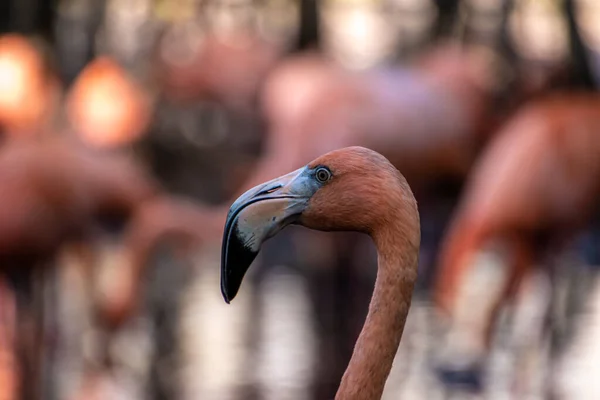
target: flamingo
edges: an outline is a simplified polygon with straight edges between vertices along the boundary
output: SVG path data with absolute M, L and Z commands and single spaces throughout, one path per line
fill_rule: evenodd
M 125 155 L 95 151 L 68 140 L 53 137 L 38 141 L 8 141 L 0 152 L 0 187 L 5 195 L 0 213 L 0 258 L 5 265 L 0 272 L 8 272 L 8 266 L 16 264 L 28 268 L 44 260 L 51 259 L 62 244 L 89 238 L 90 228 L 104 221 L 115 221 L 125 224 L 125 240 L 130 252 L 130 265 L 123 269 L 135 276 L 130 283 L 137 287 L 141 270 L 154 246 L 166 236 L 196 240 L 202 238 L 209 239 L 197 225 L 203 223 L 204 216 L 203 209 L 191 201 L 167 194 L 138 164 Z M 122 304 L 106 314 L 108 320 L 118 325 L 125 317 L 127 306 Z M 123 289 L 123 293 L 133 294 L 134 290 Z
M 298 224 L 312 229 L 324 231 L 356 231 L 370 235 L 378 250 L 378 273 L 367 317 L 336 395 L 336 399 L 356 399 L 367 400 L 380 399 L 400 341 L 410 306 L 413 289 L 416 280 L 420 239 L 420 223 L 416 200 L 405 178 L 387 159 L 375 151 L 361 147 L 348 147 L 327 153 L 293 172 L 250 189 L 236 200 L 230 208 L 225 227 L 222 250 L 221 289 L 224 300 L 229 303 L 236 297 L 245 274 L 264 242 L 290 224 Z
M 579 231 L 594 214 L 600 194 L 600 97 L 594 93 L 572 93 L 550 96 L 524 107 L 496 136 L 477 163 L 467 185 L 456 214 L 444 239 L 439 259 L 439 274 L 435 290 L 436 303 L 443 314 L 448 315 L 450 327 L 441 362 L 444 375 L 455 369 L 453 360 L 466 364 L 459 368 L 479 380 L 479 368 L 489 345 L 490 328 L 502 303 L 514 293 L 540 254 L 540 245 L 555 241 L 562 245 Z M 484 263 L 476 256 L 488 249 L 499 256 L 498 263 Z
M 62 245 L 82 241 L 86 244 L 95 226 L 107 220 L 125 223 L 125 246 L 128 256 L 115 287 L 119 288 L 100 299 L 98 307 L 100 323 L 112 330 L 121 326 L 135 310 L 140 291 L 143 271 L 152 252 L 158 243 L 167 238 L 177 239 L 177 244 L 185 245 L 201 241 L 197 227 L 203 224 L 194 204 L 167 195 L 129 158 L 103 152 L 96 152 L 63 139 L 49 137 L 39 141 L 17 140 L 6 143 L 0 152 L 0 188 L 5 195 L 0 213 L 0 273 L 17 285 L 25 285 L 26 294 L 17 305 L 21 308 L 18 317 L 22 322 L 31 321 L 29 291 L 32 274 L 43 269 L 45 261 L 52 260 Z M 26 349 L 40 351 L 38 339 L 21 334 L 16 340 Z M 22 378 L 34 376 L 32 371 L 21 371 Z M 26 362 L 31 368 L 38 362 L 30 359 Z M 26 385 L 21 390 L 32 390 L 36 385 Z

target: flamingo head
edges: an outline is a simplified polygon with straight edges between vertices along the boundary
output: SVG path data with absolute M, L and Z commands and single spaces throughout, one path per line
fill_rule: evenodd
M 373 235 L 378 228 L 392 219 L 402 217 L 402 206 L 413 197 L 406 195 L 410 189 L 401 174 L 382 155 L 363 147 L 349 147 L 329 152 L 297 170 L 252 188 L 238 198 L 230 208 L 226 221 L 222 248 L 221 271 L 221 290 L 225 301 L 229 303 L 237 294 L 245 274 L 257 255 L 263 243 L 291 224 L 298 224 L 313 229 L 324 231 L 357 231 Z

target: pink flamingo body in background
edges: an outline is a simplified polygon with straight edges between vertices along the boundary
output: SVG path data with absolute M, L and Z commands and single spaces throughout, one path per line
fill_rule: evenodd
M 592 218 L 600 195 L 600 97 L 596 94 L 574 94 L 552 95 L 525 106 L 497 134 L 476 164 L 453 221 L 445 237 L 439 259 L 438 280 L 435 293 L 438 306 L 450 317 L 451 333 L 459 332 L 459 338 L 447 344 L 462 353 L 456 357 L 464 359 L 468 356 L 475 363 L 481 362 L 487 348 L 490 330 L 500 304 L 511 295 L 539 256 L 538 247 L 540 240 L 564 244 Z M 486 265 L 477 263 L 475 256 L 486 248 L 500 251 L 501 264 L 487 270 L 493 278 L 478 283 L 473 280 Z M 472 296 L 481 286 L 485 286 L 476 301 Z
M 402 169 L 412 185 L 417 185 L 419 181 L 442 174 L 464 176 L 480 143 L 483 118 L 488 114 L 491 95 L 484 69 L 487 62 L 460 48 L 443 47 L 423 57 L 413 69 L 401 68 L 363 72 L 354 72 L 342 69 L 317 56 L 305 55 L 284 61 L 269 75 L 261 95 L 262 111 L 269 130 L 265 147 L 265 154 L 250 182 L 257 181 L 300 162 L 305 162 L 324 152 L 351 145 L 365 145 L 386 155 L 394 165 Z
M 93 151 L 61 139 L 51 139 L 38 142 L 8 142 L 0 152 L 0 184 L 3 188 L 5 206 L 0 213 L 0 256 L 9 266 L 11 261 L 23 261 L 30 264 L 50 259 L 64 242 L 86 240 L 93 231 L 93 227 L 106 218 L 125 222 L 127 247 L 131 250 L 132 264 L 123 268 L 136 275 L 131 283 L 138 286 L 140 273 L 151 249 L 165 235 L 181 235 L 190 239 L 198 239 L 200 234 L 195 224 L 202 220 L 202 212 L 191 203 L 167 195 L 134 163 L 127 157 Z M 115 321 L 121 320 L 124 315 L 115 316 Z M 117 309 L 126 308 L 131 311 L 127 305 Z
M 178 245 L 202 242 L 203 237 L 200 228 L 204 220 L 201 211 L 193 204 L 165 194 L 133 161 L 124 156 L 94 151 L 63 139 L 48 138 L 35 141 L 17 140 L 6 142 L 0 150 L 0 186 L 5 194 L 0 215 L 0 258 L 3 262 L 2 273 L 27 285 L 32 273 L 52 261 L 59 249 L 70 243 L 92 244 L 95 231 L 104 220 L 117 221 L 125 225 L 124 242 L 127 258 L 118 275 L 118 290 L 111 290 L 98 301 L 99 323 L 110 329 L 120 326 L 133 314 L 139 301 L 143 284 L 143 272 L 156 246 L 166 239 L 174 239 Z M 39 348 L 40 342 L 27 344 L 30 349 Z M 24 309 L 20 317 L 27 319 Z M 32 389 L 30 384 L 24 388 Z

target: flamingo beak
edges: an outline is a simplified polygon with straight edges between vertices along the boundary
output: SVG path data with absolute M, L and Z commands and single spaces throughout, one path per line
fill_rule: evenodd
M 287 226 L 296 222 L 318 187 L 307 168 L 302 168 L 291 173 L 255 187 L 249 190 L 237 199 L 230 208 L 226 222 L 222 247 L 221 270 L 221 292 L 226 303 L 230 302 L 237 294 L 245 274 L 257 255 L 263 243 Z

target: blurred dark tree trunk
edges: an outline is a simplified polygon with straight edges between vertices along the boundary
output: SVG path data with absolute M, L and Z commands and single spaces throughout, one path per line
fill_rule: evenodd
M 69 85 L 78 74 L 95 55 L 96 51 L 95 46 L 96 35 L 104 19 L 106 0 L 74 0 L 62 8 L 60 13 L 57 13 L 55 23 L 52 27 L 54 34 L 57 57 L 61 73 L 61 78 Z
M 53 42 L 53 28 L 58 0 L 5 0 L 0 2 L 0 32 L 16 32 L 26 34 L 41 34 L 48 42 Z
M 0 33 L 5 33 L 9 31 L 10 29 L 10 11 L 11 5 L 10 1 L 0 1 Z
M 51 43 L 54 44 L 54 28 L 56 17 L 56 10 L 58 6 L 58 0 L 40 0 L 39 8 L 38 27 L 39 32 Z
M 501 54 L 511 63 L 517 61 L 517 55 L 514 46 L 510 37 L 509 26 L 510 15 L 511 16 L 514 9 L 514 0 L 504 0 L 502 8 L 501 20 L 500 27 L 499 35 L 497 45 Z
M 576 5 L 574 0 L 564 0 L 563 5 L 563 10 L 565 14 L 567 25 L 571 55 L 572 71 L 572 84 L 579 88 L 591 90 L 595 90 L 597 85 L 590 63 L 588 50 L 581 36 L 577 21 L 577 14 Z
M 300 30 L 296 47 L 296 49 L 301 51 L 308 49 L 319 48 L 319 29 L 319 17 L 318 0 L 301 0 L 300 7 Z
M 497 36 L 494 40 L 493 45 L 495 51 L 500 56 L 503 67 L 508 71 L 504 75 L 500 77 L 503 83 L 497 95 L 497 104 L 496 106 L 498 110 L 503 110 L 503 115 L 508 115 L 514 108 L 519 106 L 523 100 L 520 96 L 516 96 L 515 93 L 519 93 L 520 77 L 520 59 L 515 49 L 514 44 L 510 36 L 510 31 L 509 24 L 510 18 L 514 11 L 514 0 L 504 0 L 500 12 L 500 24 L 498 29 Z
M 432 34 L 432 39 L 435 40 L 446 37 L 451 36 L 453 30 L 455 25 L 459 7 L 460 0 L 435 0 L 435 4 L 438 10 L 438 18 Z

